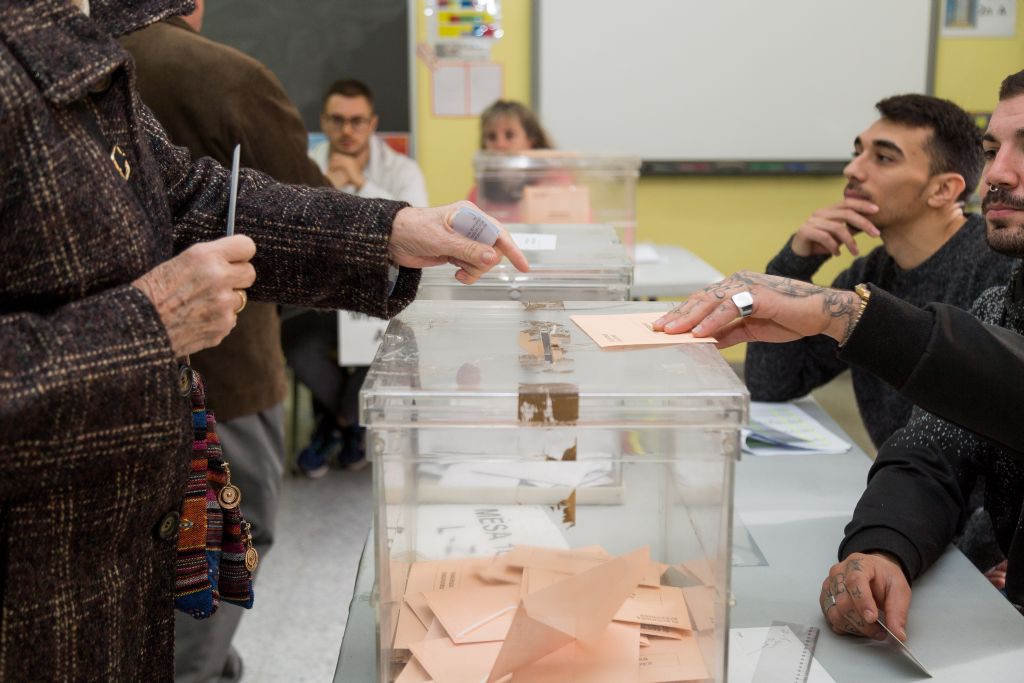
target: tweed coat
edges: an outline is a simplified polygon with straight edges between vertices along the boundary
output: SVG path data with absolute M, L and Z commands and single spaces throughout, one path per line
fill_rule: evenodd
M 170 145 L 161 127 L 134 94 L 131 60 L 112 37 L 192 8 L 186 0 L 92 0 L 92 17 L 85 17 L 68 0 L 4 0 L 0 5 L 0 681 L 170 681 L 173 677 L 173 579 L 174 541 L 190 451 L 188 402 L 180 390 L 180 367 L 154 306 L 130 282 L 191 244 L 224 235 L 229 173 L 210 159 L 191 160 L 186 150 Z M 344 307 L 379 316 L 392 316 L 414 297 L 420 271 L 404 268 L 390 297 L 386 294 L 388 233 L 401 203 L 358 199 L 330 190 L 280 185 L 260 173 L 244 170 L 240 179 L 236 229 L 257 241 L 252 298 L 311 306 Z
M 164 127 L 172 141 L 187 148 L 196 156 L 208 156 L 228 166 L 235 143 L 241 143 L 241 166 L 261 170 L 280 182 L 321 187 L 333 186 L 306 153 L 308 135 L 301 118 L 278 79 L 260 62 L 230 47 L 208 40 L 176 16 L 125 36 L 119 41 L 135 59 L 138 94 Z M 283 401 L 287 389 L 277 307 L 273 304 L 253 302 L 238 317 L 238 324 L 219 345 L 191 356 L 191 365 L 206 379 L 207 405 L 216 412 L 218 424 L 265 410 Z

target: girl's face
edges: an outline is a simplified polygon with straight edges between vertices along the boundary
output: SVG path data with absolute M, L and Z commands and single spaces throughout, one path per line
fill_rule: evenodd
M 514 116 L 500 116 L 491 120 L 484 128 L 485 151 L 514 152 L 520 152 L 532 149 L 532 145 L 519 119 Z

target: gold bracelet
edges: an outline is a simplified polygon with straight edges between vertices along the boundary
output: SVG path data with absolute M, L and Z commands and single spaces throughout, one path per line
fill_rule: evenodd
M 839 348 L 843 348 L 849 340 L 854 330 L 858 324 L 869 302 L 871 293 L 870 290 L 866 284 L 861 283 L 855 286 L 854 291 L 861 300 L 859 308 L 854 317 L 843 339 L 839 344 Z

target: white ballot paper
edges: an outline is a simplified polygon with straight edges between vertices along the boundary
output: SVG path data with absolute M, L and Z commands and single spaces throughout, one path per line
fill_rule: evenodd
M 404 519 L 401 506 L 388 506 L 388 539 L 397 547 L 411 547 L 406 535 L 415 534 L 415 549 L 420 560 L 429 560 L 503 553 L 518 545 L 536 544 L 551 548 L 569 549 L 568 542 L 544 506 L 517 505 L 422 505 L 417 508 L 415 519 Z
M 517 247 L 524 251 L 550 251 L 556 249 L 557 241 L 557 235 L 549 233 L 533 233 L 511 232 L 510 235 Z

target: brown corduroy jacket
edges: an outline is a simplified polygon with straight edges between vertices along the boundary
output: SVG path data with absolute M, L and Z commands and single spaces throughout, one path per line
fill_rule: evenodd
M 133 65 L 113 37 L 192 8 L 187 0 L 91 0 L 92 17 L 83 16 L 68 0 L 13 0 L 0 3 L 0 552 L 0 681 L 170 681 L 173 677 L 173 568 L 176 528 L 191 448 L 188 400 L 180 391 L 179 366 L 154 306 L 130 282 L 189 245 L 224 235 L 229 171 L 209 159 L 193 161 L 184 148 L 174 147 L 133 91 Z M 279 185 L 261 173 L 244 170 L 240 178 L 236 230 L 256 240 L 254 300 L 349 308 L 382 317 L 392 316 L 414 298 L 419 272 L 404 268 L 390 298 L 386 294 L 389 233 L 400 203 L 357 199 L 331 190 Z
M 194 157 L 208 156 L 229 166 L 234 145 L 241 143 L 241 166 L 263 171 L 280 182 L 331 188 L 331 183 L 307 155 L 307 133 L 300 116 L 276 77 L 263 64 L 239 51 L 199 35 L 180 18 L 174 17 L 126 35 L 120 41 L 135 60 L 138 91 L 144 103 L 151 109 L 174 143 L 187 147 Z M 208 403 L 221 422 L 269 408 L 282 401 L 287 390 L 278 313 L 275 305 L 253 302 L 239 315 L 237 327 L 216 347 L 192 355 L 190 364 L 205 377 Z

